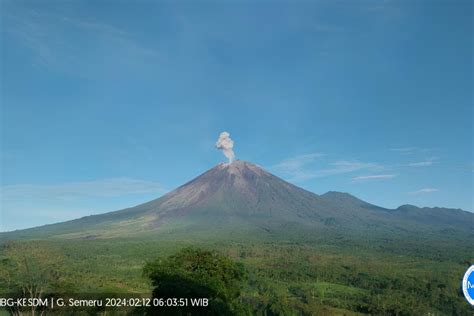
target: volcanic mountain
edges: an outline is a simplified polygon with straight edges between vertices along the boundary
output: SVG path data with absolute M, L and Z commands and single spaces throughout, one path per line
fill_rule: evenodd
M 394 234 L 415 234 L 424 233 L 439 235 L 456 233 L 463 238 L 472 238 L 474 229 L 474 214 L 456 209 L 434 208 L 423 208 L 407 205 L 394 209 L 387 209 L 362 201 L 347 193 L 331 192 L 320 195 L 302 189 L 275 176 L 256 165 L 248 162 L 238 160 L 229 164 L 223 163 L 218 165 L 185 184 L 157 199 L 131 208 L 103 214 L 84 217 L 76 220 L 7 233 L 0 234 L 1 238 L 69 238 L 148 237 L 164 237 L 190 239 L 205 237 L 217 239 L 222 237 L 231 238 L 294 238 L 336 235 L 372 237 Z

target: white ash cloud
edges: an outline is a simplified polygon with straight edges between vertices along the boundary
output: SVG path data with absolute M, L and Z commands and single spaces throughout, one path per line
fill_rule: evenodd
M 223 131 L 225 132 L 220 133 L 219 137 L 215 145 L 217 149 L 222 150 L 224 155 L 228 158 L 230 164 L 235 159 L 235 155 L 233 150 L 234 142 L 230 137 L 230 133 Z

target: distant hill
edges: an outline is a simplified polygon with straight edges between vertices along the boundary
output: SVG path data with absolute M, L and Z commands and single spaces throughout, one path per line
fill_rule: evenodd
M 189 239 L 206 237 L 217 239 L 223 236 L 233 238 L 307 238 L 322 236 L 360 236 L 367 238 L 386 236 L 417 236 L 423 234 L 442 238 L 446 234 L 458 236 L 459 238 L 474 237 L 474 214 L 458 209 L 436 208 L 423 208 L 407 205 L 394 209 L 386 209 L 363 201 L 347 193 L 331 192 L 320 195 L 312 193 L 287 182 L 251 163 L 238 160 L 230 164 L 220 164 L 171 192 L 157 199 L 131 208 L 99 215 L 89 216 L 66 222 L 0 234 L 0 239 L 60 238 L 71 239 L 89 239 L 119 237 L 164 237 Z

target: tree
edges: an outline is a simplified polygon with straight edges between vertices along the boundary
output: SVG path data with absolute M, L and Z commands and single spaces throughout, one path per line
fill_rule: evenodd
M 153 299 L 182 298 L 187 299 L 187 306 L 177 307 L 155 307 L 147 311 L 150 315 L 158 311 L 161 314 L 186 315 L 190 313 L 194 315 L 204 314 L 209 315 L 240 315 L 248 313 L 239 299 L 242 281 L 247 277 L 243 265 L 213 251 L 190 248 L 185 248 L 175 254 L 165 259 L 159 259 L 145 265 L 144 274 L 151 279 L 154 288 L 152 294 Z M 190 307 L 191 298 L 206 298 L 210 301 L 207 307 Z
M 38 299 L 44 298 L 57 290 L 61 284 L 60 270 L 59 268 L 62 264 L 62 257 L 57 252 L 47 247 L 43 247 L 39 242 L 16 242 L 8 241 L 0 245 L 0 287 L 2 290 L 0 294 L 21 298 Z M 45 310 L 32 306 L 28 311 L 20 308 L 12 308 L 11 313 L 20 315 L 27 311 L 31 315 L 44 314 Z

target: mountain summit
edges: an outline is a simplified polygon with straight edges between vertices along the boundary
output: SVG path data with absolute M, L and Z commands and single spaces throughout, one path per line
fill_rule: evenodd
M 263 236 L 279 236 L 283 238 L 290 236 L 324 236 L 328 234 L 370 236 L 389 234 L 416 234 L 427 231 L 441 234 L 454 229 L 471 235 L 474 230 L 474 214 L 460 210 L 436 208 L 401 207 L 395 210 L 385 209 L 361 200 L 347 193 L 333 192 L 318 195 L 300 188 L 273 175 L 257 165 L 245 161 L 237 160 L 230 163 L 221 163 L 185 184 L 157 199 L 131 208 L 104 214 L 89 216 L 71 221 L 3 234 L 0 237 L 13 238 L 97 238 L 139 236 L 170 236 L 174 238 L 196 238 L 204 236 L 215 239 L 223 236 L 237 238 Z

